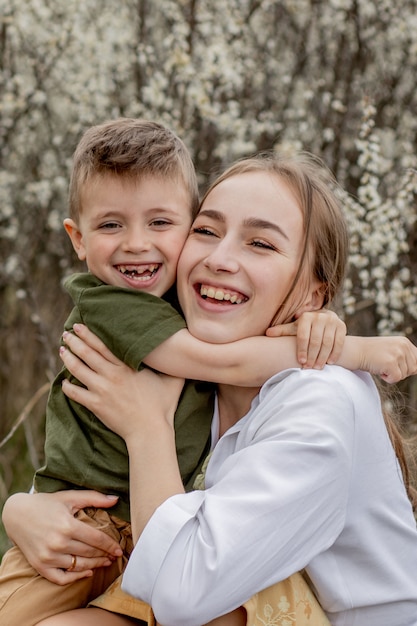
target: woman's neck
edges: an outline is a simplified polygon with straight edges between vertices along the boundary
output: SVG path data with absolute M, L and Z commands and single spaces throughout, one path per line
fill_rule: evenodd
M 228 385 L 219 384 L 218 389 L 219 426 L 219 436 L 221 436 L 232 426 L 248 413 L 253 399 L 259 392 L 259 388 L 246 388 Z

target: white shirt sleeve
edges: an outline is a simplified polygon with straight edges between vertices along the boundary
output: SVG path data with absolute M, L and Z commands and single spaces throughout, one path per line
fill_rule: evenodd
M 303 568 L 317 555 L 334 543 L 344 524 L 354 447 L 355 413 L 351 397 L 337 380 L 328 380 L 329 375 L 322 372 L 289 370 L 269 380 L 251 406 L 251 411 L 222 437 L 214 450 L 206 475 L 206 490 L 173 496 L 161 505 L 147 524 L 132 554 L 123 579 L 124 591 L 151 603 L 158 621 L 163 624 L 190 626 L 206 623 L 215 617 L 240 605 L 255 593 Z

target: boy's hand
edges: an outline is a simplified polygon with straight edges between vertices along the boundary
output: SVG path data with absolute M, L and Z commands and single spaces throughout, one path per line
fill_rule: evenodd
M 356 365 L 358 369 L 364 370 L 381 377 L 385 382 L 393 384 L 398 382 L 412 375 L 417 374 L 417 348 L 408 338 L 401 336 L 381 337 L 349 337 L 349 341 L 354 341 L 354 352 L 359 361 Z
M 300 364 L 304 368 L 322 369 L 326 363 L 335 363 L 340 356 L 343 347 L 346 334 L 346 324 L 333 312 L 326 309 L 321 309 L 317 311 L 303 313 L 297 320 L 291 323 L 279 325 L 269 328 L 266 333 L 268 336 L 275 337 L 287 335 L 297 335 L 297 358 Z

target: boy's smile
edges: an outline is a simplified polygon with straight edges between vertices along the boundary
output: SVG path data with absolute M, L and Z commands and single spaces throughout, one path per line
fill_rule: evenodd
M 175 283 L 177 262 L 191 225 L 190 199 L 184 184 L 179 181 L 147 176 L 137 181 L 109 175 L 96 177 L 85 185 L 82 194 L 82 208 L 78 226 L 71 220 L 65 220 L 64 224 L 80 259 L 86 261 L 89 271 L 107 284 L 142 290 L 160 297 Z
M 143 283 L 149 282 L 155 275 L 161 266 L 160 264 L 156 264 L 134 265 L 128 264 L 130 265 L 121 265 L 116 268 L 123 274 L 127 281 L 133 281 L 132 285 L 133 284 L 142 282 Z

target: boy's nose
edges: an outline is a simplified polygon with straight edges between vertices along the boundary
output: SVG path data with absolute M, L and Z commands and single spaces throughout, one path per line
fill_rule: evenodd
M 145 230 L 140 229 L 136 229 L 131 231 L 127 232 L 123 242 L 123 247 L 125 251 L 133 252 L 137 253 L 149 250 L 151 247 L 151 243 L 150 239 Z

